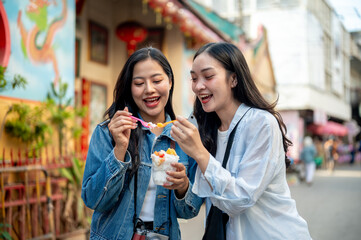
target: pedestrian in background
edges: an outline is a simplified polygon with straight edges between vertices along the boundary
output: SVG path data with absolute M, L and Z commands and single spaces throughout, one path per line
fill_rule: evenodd
M 203 238 L 207 240 L 216 239 L 240 240 L 255 239 L 260 240 L 311 239 L 306 221 L 298 214 L 295 202 L 291 197 L 290 191 L 286 179 L 286 167 L 290 161 L 284 156 L 290 143 L 285 134 L 285 126 L 279 113 L 274 110 L 275 104 L 270 104 L 263 98 L 252 79 L 248 66 L 242 53 L 237 47 L 229 43 L 211 43 L 205 45 L 198 50 L 193 59 L 191 74 L 192 82 L 192 89 L 196 96 L 194 107 L 194 115 L 197 120 L 199 130 L 184 117 L 177 117 L 178 121 L 172 126 L 171 134 L 185 152 L 197 161 L 198 166 L 192 192 L 206 198 L 206 207 L 207 217 L 205 234 Z
M 316 166 L 316 170 L 318 168 L 325 168 L 325 151 L 323 145 L 322 138 L 318 136 L 316 136 L 314 142 L 315 147 L 316 149 L 317 155 L 315 159 Z
M 356 142 L 352 142 L 350 145 L 350 165 L 353 165 L 354 164 L 357 151 L 357 149 Z
M 174 82 L 173 72 L 169 63 L 163 54 L 157 49 L 151 47 L 140 49 L 131 55 L 125 64 L 117 80 L 114 91 L 114 102 L 106 112 L 109 119 L 96 127 L 91 139 L 88 152 L 82 186 L 82 198 L 86 206 L 94 210 L 90 232 L 90 239 L 133 239 L 139 237 L 138 230 L 142 231 L 140 235 L 146 232 L 164 239 L 181 240 L 179 225 L 176 218 L 190 218 L 197 215 L 203 201 L 191 191 L 193 181 L 196 168 L 196 162 L 185 154 L 170 136 L 171 125 L 161 128 L 150 129 L 142 126 L 130 117 L 134 115 L 148 122 L 164 122 L 175 118 L 172 105 L 172 97 Z M 168 179 L 173 185 L 156 186 L 152 179 L 151 172 L 152 161 L 151 154 L 155 151 L 165 150 L 173 145 L 179 158 L 179 163 L 172 163 L 176 170 L 168 173 Z
M 337 155 L 335 155 L 336 151 L 335 150 L 336 143 L 335 142 L 335 138 L 332 136 L 331 135 L 325 143 L 324 142 L 324 147 L 326 155 L 326 166 L 328 170 L 332 172 L 334 170 L 335 162 L 335 157 L 337 157 Z
M 312 185 L 315 169 L 316 171 L 316 165 L 315 160 L 317 153 L 317 151 L 312 139 L 310 136 L 306 136 L 304 139 L 303 145 L 303 149 L 302 149 L 300 158 L 303 162 L 305 166 L 305 177 L 306 183 L 310 186 Z

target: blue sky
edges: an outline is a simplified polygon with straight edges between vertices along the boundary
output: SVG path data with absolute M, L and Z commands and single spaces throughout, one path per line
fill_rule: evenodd
M 343 23 L 346 29 L 350 32 L 352 32 L 361 31 L 361 0 L 328 0 L 330 4 L 334 7 L 335 11 L 338 15 L 340 19 Z

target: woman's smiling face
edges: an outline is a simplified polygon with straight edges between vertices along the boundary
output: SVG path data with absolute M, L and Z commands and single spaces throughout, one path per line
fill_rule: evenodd
M 206 112 L 210 112 L 222 110 L 227 109 L 231 102 L 235 101 L 232 91 L 232 87 L 231 74 L 226 71 L 219 61 L 209 55 L 209 54 L 205 52 L 197 56 L 194 61 L 192 65 L 191 75 L 192 79 L 192 89 L 201 103 L 204 111 Z
M 164 121 L 165 116 L 164 109 L 169 97 L 170 90 L 172 86 L 172 82 L 166 74 L 160 64 L 156 61 L 149 58 L 139 62 L 134 66 L 132 83 L 131 90 L 134 101 L 139 108 L 139 112 L 142 117 L 145 121 L 158 122 Z

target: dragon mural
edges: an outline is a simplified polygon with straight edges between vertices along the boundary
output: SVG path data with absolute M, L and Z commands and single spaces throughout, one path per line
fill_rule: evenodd
M 51 63 L 55 73 L 54 84 L 57 85 L 60 77 L 58 65 L 53 43 L 54 38 L 58 30 L 65 24 L 67 16 L 67 4 L 66 0 L 62 0 L 62 11 L 60 15 L 53 19 L 48 25 L 48 7 L 52 4 L 57 7 L 56 0 L 51 1 L 45 0 L 30 0 L 28 5 L 25 11 L 26 15 L 34 24 L 29 30 L 26 29 L 22 21 L 22 10 L 18 12 L 17 24 L 20 31 L 21 39 L 21 45 L 23 53 L 33 64 L 42 64 Z

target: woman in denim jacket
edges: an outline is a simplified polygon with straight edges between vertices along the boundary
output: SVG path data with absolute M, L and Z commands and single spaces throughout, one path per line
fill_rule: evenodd
M 170 65 L 164 55 L 157 49 L 151 47 L 138 50 L 129 57 L 118 78 L 114 91 L 114 102 L 105 114 L 110 118 L 96 127 L 92 136 L 87 157 L 82 187 L 82 198 L 86 206 L 94 210 L 92 219 L 90 239 L 131 239 L 134 231 L 134 194 L 135 174 L 137 174 L 137 196 L 136 217 L 143 220 L 146 228 L 167 236 L 171 239 L 181 239 L 177 218 L 192 218 L 198 214 L 202 200 L 191 191 L 196 168 L 196 162 L 185 154 L 176 143 L 175 150 L 179 157 L 179 162 L 173 165 L 177 170 L 173 172 L 168 172 L 168 181 L 174 184 L 159 186 L 155 185 L 151 177 L 151 171 L 152 161 L 150 157 L 152 152 L 168 149 L 174 141 L 170 135 L 171 125 L 161 128 L 155 128 L 151 130 L 142 126 L 129 116 L 133 115 L 148 122 L 165 122 L 175 118 L 172 106 L 172 97 L 174 82 L 174 76 Z

